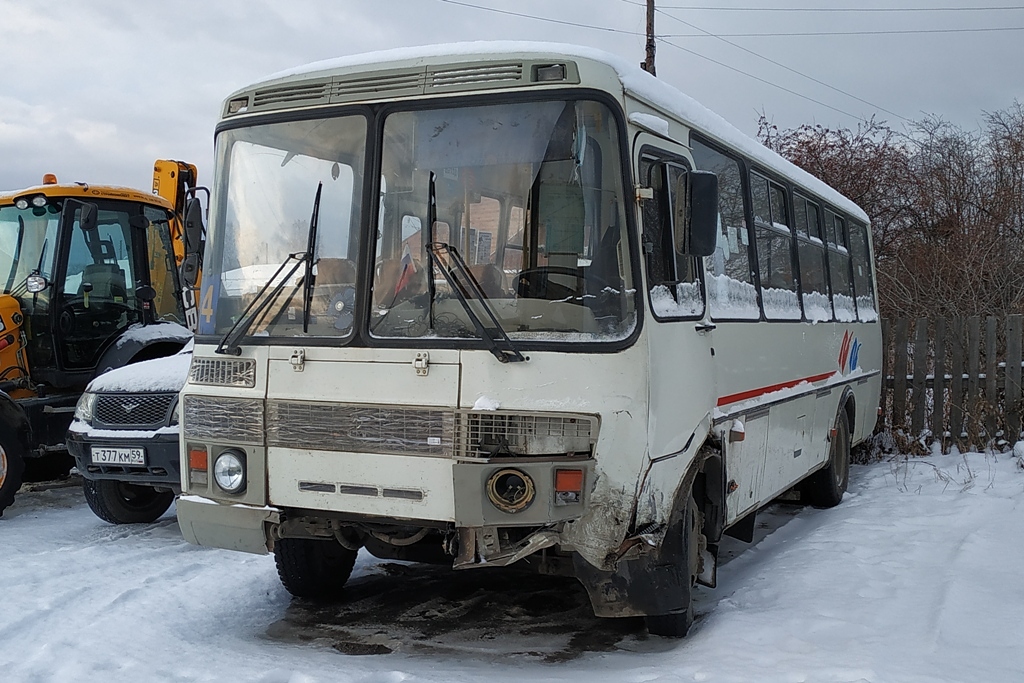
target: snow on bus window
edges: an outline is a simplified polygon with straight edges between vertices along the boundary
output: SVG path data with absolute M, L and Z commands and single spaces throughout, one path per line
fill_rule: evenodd
M 805 316 L 808 321 L 813 322 L 823 322 L 832 320 L 832 307 L 827 293 L 823 293 L 812 291 L 804 292 L 802 296 Z
M 660 317 L 692 317 L 699 316 L 703 313 L 704 305 L 699 283 L 695 282 L 681 282 L 674 286 L 675 296 L 669 285 L 660 284 L 651 288 L 650 293 L 652 309 L 655 314 Z
M 801 310 L 797 292 L 788 289 L 767 287 L 762 287 L 762 300 L 766 318 L 770 320 L 801 320 Z
M 752 283 L 743 282 L 727 275 L 717 275 L 709 274 L 707 280 L 708 300 L 717 318 L 756 319 L 760 317 L 756 289 Z

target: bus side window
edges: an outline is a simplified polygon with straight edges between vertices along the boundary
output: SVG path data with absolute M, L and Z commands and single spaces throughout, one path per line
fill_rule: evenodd
M 794 222 L 797 237 L 801 295 L 805 318 L 812 322 L 820 322 L 832 320 L 833 314 L 828 285 L 824 244 L 820 238 L 819 206 L 796 194 L 794 198 Z
M 872 322 L 877 320 L 878 316 L 874 301 L 874 294 L 871 273 L 871 263 L 866 226 L 858 222 L 850 221 L 849 225 L 850 235 L 850 249 L 852 260 L 854 280 L 854 286 L 859 320 L 863 322 Z
M 786 207 L 785 192 L 782 187 L 755 173 L 751 173 L 750 180 L 754 219 L 755 237 L 762 302 L 766 319 L 773 320 L 799 320 L 802 314 L 793 264 L 793 238 Z
M 719 225 L 717 242 L 714 254 L 704 259 L 707 300 L 713 319 L 760 319 L 760 309 L 750 261 L 750 234 L 746 219 L 746 199 L 739 162 L 696 139 L 691 137 L 691 147 L 696 169 L 714 172 L 718 177 Z
M 831 211 L 825 210 L 825 224 L 827 240 L 828 261 L 835 319 L 840 322 L 851 322 L 857 320 L 857 315 L 852 278 L 850 253 L 846 246 L 845 222 L 842 218 Z
M 653 196 L 641 203 L 643 220 L 644 239 L 652 310 L 658 318 L 700 318 L 704 312 L 704 302 L 698 277 L 699 259 L 681 253 L 680 248 L 685 242 L 685 217 L 687 213 L 687 169 L 680 164 L 664 161 L 646 155 L 641 158 L 640 176 L 652 191 Z

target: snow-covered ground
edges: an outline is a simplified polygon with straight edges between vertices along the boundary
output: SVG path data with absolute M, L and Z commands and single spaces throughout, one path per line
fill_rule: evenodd
M 717 590 L 703 590 L 697 602 L 698 622 L 685 641 L 646 637 L 639 620 L 606 621 L 588 616 L 584 593 L 570 580 L 498 570 L 453 571 L 360 558 L 345 603 L 323 608 L 291 600 L 278 583 L 272 558 L 189 546 L 181 539 L 172 512 L 154 524 L 113 528 L 92 515 L 75 486 L 23 491 L 0 520 L 0 682 L 47 681 L 215 681 L 256 683 L 475 681 L 567 681 L 649 683 L 657 681 L 904 682 L 1018 682 L 1024 680 L 1024 473 L 1013 456 L 971 454 L 854 466 L 847 500 L 831 511 L 777 503 L 762 516 L 754 545 L 728 544 Z

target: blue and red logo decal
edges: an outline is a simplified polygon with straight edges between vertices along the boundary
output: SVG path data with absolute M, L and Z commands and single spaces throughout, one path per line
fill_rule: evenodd
M 855 335 L 847 330 L 844 334 L 840 349 L 838 360 L 841 373 L 846 374 L 848 370 L 851 372 L 857 369 L 859 351 L 861 344 Z

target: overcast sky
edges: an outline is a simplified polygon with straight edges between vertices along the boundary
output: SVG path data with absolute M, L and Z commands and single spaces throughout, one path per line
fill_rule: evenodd
M 640 0 L 279 0 L 177 0 L 169 3 L 128 0 L 0 0 L 0 188 L 11 190 L 37 184 L 45 172 L 55 172 L 62 181 L 84 181 L 150 188 L 152 163 L 158 157 L 196 162 L 203 182 L 211 178 L 213 133 L 222 99 L 232 91 L 266 75 L 307 62 L 368 51 L 432 43 L 497 39 L 565 42 L 597 47 L 638 62 L 644 57 L 645 8 Z M 933 114 L 970 129 L 978 127 L 984 111 L 1002 110 L 1024 95 L 1024 30 L 961 32 L 965 29 L 1024 28 L 1024 10 L 990 11 L 978 7 L 1024 7 L 1022 0 L 657 0 L 657 75 L 713 109 L 747 133 L 756 134 L 759 111 L 785 129 L 807 123 L 850 127 L 873 115 L 901 130 L 907 121 Z M 967 11 L 869 12 L 834 11 L 841 8 L 974 8 Z M 801 8 L 831 8 L 828 12 L 758 11 L 750 8 Z M 832 33 L 814 36 L 734 36 L 752 33 Z M 833 35 L 854 32 L 933 31 L 928 33 Z M 537 17 L 515 16 L 478 8 L 488 8 Z M 721 7 L 749 8 L 724 12 Z

